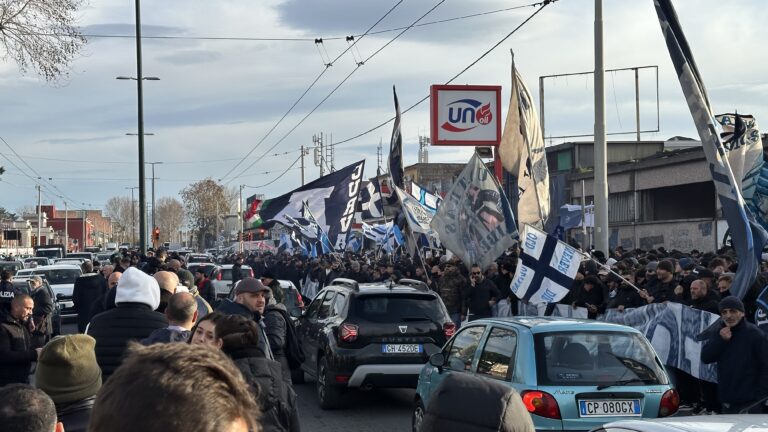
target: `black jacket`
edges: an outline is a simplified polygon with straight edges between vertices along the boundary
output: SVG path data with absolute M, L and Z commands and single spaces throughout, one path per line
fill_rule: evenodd
M 720 300 L 719 295 L 710 290 L 709 289 L 707 296 L 703 297 L 705 298 L 692 299 L 690 304 L 692 308 L 709 312 L 714 314 L 719 315 L 719 309 L 718 305 Z
M 26 326 L 14 318 L 9 314 L 0 314 L 0 387 L 12 383 L 28 383 L 28 377 L 31 365 L 37 358 L 37 352 L 32 348 L 31 341 L 31 337 Z
M 268 339 L 272 354 L 274 359 L 280 363 L 284 379 L 287 383 L 291 383 L 291 374 L 286 352 L 287 334 L 287 324 L 285 320 L 285 316 L 276 308 L 281 308 L 285 311 L 285 307 L 281 304 L 275 305 L 267 305 L 263 319 L 264 325 L 264 330 Z
M 257 322 L 261 331 L 259 342 L 259 349 L 263 351 L 263 355 L 270 359 L 274 359 L 271 349 L 268 336 L 266 334 L 262 317 L 259 313 L 251 312 L 246 306 L 232 301 L 228 299 L 224 299 L 216 309 L 216 311 L 225 315 L 240 315 L 253 320 Z
M 102 376 L 105 381 L 122 362 L 127 345 L 129 341 L 139 341 L 148 337 L 154 330 L 168 327 L 168 321 L 164 315 L 151 310 L 149 306 L 141 303 L 120 303 L 113 309 L 108 310 L 92 318 L 88 332 L 96 341 L 95 352 L 97 361 L 102 371 Z
M 65 432 L 86 432 L 88 427 L 89 422 L 93 406 L 96 396 L 95 396 L 67 404 L 57 404 L 56 407 L 58 421 L 63 423 Z
M 34 302 L 33 317 L 35 325 L 35 329 L 33 333 L 33 337 L 40 336 L 42 341 L 47 342 L 47 338 L 51 337 L 53 330 L 52 316 L 54 309 L 54 303 L 46 288 L 40 287 L 34 291 L 31 295 Z
M 243 375 L 262 410 L 260 421 L 263 431 L 267 432 L 276 431 L 287 431 L 296 432 L 300 431 L 300 427 L 295 393 L 291 387 L 281 378 L 282 374 L 280 363 L 265 358 L 259 354 L 257 349 L 245 349 L 232 352 L 227 352 Z
M 496 381 L 462 373 L 455 373 L 445 376 L 434 392 L 426 411 L 421 432 L 534 432 L 534 427 L 530 415 L 515 389 Z
M 646 302 L 642 299 L 637 291 L 632 287 L 626 284 L 621 284 L 617 289 L 613 297 L 612 298 L 609 291 L 607 306 L 608 309 L 617 308 L 620 306 L 624 306 L 624 308 L 637 308 L 646 305 Z
M 371 278 L 369 274 L 362 271 L 356 271 L 349 270 L 343 277 L 354 280 L 359 283 L 366 283 L 371 282 Z
M 78 332 L 83 333 L 91 317 L 90 313 L 94 304 L 106 291 L 106 283 L 103 277 L 96 273 L 82 275 L 77 278 L 74 285 L 72 298 L 77 315 Z
M 471 287 L 471 282 L 467 285 L 465 297 L 465 307 L 468 307 L 469 312 L 474 318 L 489 317 L 492 315 L 492 307 L 488 302 L 492 299 L 499 300 L 501 294 L 495 284 L 489 278 L 483 278 L 483 280 Z
M 755 401 L 768 395 L 768 347 L 768 339 L 758 327 L 748 322 L 743 318 L 739 324 L 732 328 L 732 338 L 728 341 L 723 340 L 718 331 L 713 333 L 702 348 L 701 359 L 704 363 L 717 363 L 718 383 L 718 396 L 721 403 L 744 404 Z
M 189 339 L 191 333 L 190 330 L 183 330 L 183 331 L 167 328 L 162 328 L 153 331 L 148 337 L 139 341 L 143 345 L 151 345 L 157 343 L 163 343 L 182 342 L 186 343 Z

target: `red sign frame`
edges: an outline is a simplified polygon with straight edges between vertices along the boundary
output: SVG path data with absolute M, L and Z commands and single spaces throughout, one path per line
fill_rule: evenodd
M 502 136 L 501 101 L 501 85 L 432 85 L 430 88 L 430 124 L 431 144 L 443 146 L 485 146 L 498 147 Z M 497 115 L 496 130 L 497 140 L 469 140 L 465 141 L 451 140 L 442 140 L 438 139 L 438 128 L 439 128 L 437 116 L 438 101 L 437 96 L 438 92 L 443 90 L 456 91 L 494 91 L 496 94 L 496 105 L 497 109 L 495 113 Z

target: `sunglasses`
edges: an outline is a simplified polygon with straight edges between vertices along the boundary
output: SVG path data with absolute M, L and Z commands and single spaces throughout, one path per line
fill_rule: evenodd
M 471 272 L 472 275 L 480 275 L 483 273 L 479 272 Z

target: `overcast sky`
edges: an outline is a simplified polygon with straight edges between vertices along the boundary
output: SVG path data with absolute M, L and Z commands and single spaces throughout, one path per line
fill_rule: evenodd
M 334 58 L 347 47 L 344 36 L 361 34 L 396 4 L 396 0 L 310 0 L 260 1 L 146 0 L 142 2 L 143 36 L 174 36 L 182 39 L 144 39 L 144 75 L 162 79 L 144 83 L 145 132 L 156 134 L 146 138 L 146 161 L 157 161 L 156 197 L 175 196 L 185 185 L 209 176 L 218 180 L 260 142 L 251 155 L 225 179 L 229 186 L 247 185 L 243 196 L 261 192 L 270 198 L 300 186 L 299 164 L 276 178 L 298 159 L 300 145 L 312 145 L 312 135 L 322 132 L 339 142 L 376 126 L 393 116 L 392 86 L 396 85 L 403 110 L 428 95 L 430 85 L 444 83 L 501 39 L 536 9 L 529 7 L 410 29 L 363 65 L 301 125 L 290 131 L 356 67 L 356 61 L 368 57 L 398 34 L 394 31 L 366 36 L 327 71 L 308 94 L 265 140 L 265 135 L 326 66 L 313 39 L 323 37 L 322 55 Z M 79 13 L 79 24 L 89 40 L 64 82 L 51 86 L 32 74 L 22 75 L 11 60 L 0 62 L 0 136 L 39 173 L 60 189 L 44 185 L 44 202 L 63 207 L 62 191 L 71 205 L 101 208 L 112 195 L 131 195 L 127 187 L 138 185 L 137 140 L 124 134 L 137 131 L 137 95 L 135 82 L 114 80 L 117 75 L 136 76 L 136 42 L 131 37 L 101 37 L 134 35 L 133 1 L 98 0 Z M 736 0 L 726 4 L 716 0 L 679 0 L 674 2 L 716 112 L 747 112 L 768 123 L 767 33 L 768 11 L 763 0 Z M 505 112 L 509 95 L 510 49 L 514 49 L 516 63 L 538 102 L 539 76 L 593 70 L 593 0 L 561 0 L 549 6 L 454 83 L 502 85 Z M 643 140 L 663 140 L 676 135 L 698 137 L 663 42 L 652 0 L 605 0 L 605 61 L 607 69 L 659 65 L 659 132 L 643 134 Z M 589 134 L 593 127 L 592 76 L 580 76 L 545 80 L 546 136 Z M 606 108 L 609 132 L 634 132 L 634 76 L 632 71 L 606 74 Z M 377 144 L 383 139 L 386 159 L 392 124 L 336 148 L 335 165 L 339 167 L 366 158 L 366 176 L 375 174 Z M 37 203 L 33 181 L 2 157 L 6 173 L 0 177 L 1 205 L 10 210 Z M 529 4 L 518 0 L 447 0 L 422 20 L 428 22 Z M 406 165 L 417 162 L 418 135 L 429 135 L 429 105 L 426 101 L 402 117 Z M 650 68 L 640 72 L 641 129 L 657 129 L 656 72 Z M 433 7 L 439 0 L 404 0 L 374 31 L 406 26 Z M 431 147 L 430 162 L 467 162 L 472 149 Z M 221 40 L 201 39 L 207 37 L 254 38 L 310 38 L 305 41 Z M 320 174 L 311 155 L 305 159 L 307 182 Z M 0 151 L 31 175 L 2 141 Z M 260 157 L 259 161 L 239 177 L 234 177 Z M 633 139 L 631 134 L 610 138 Z M 273 181 L 268 187 L 252 188 Z

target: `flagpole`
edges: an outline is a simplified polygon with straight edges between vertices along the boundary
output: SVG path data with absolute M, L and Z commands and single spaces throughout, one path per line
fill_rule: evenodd
M 630 282 L 622 276 L 614 271 L 611 267 L 593 258 L 591 254 L 585 252 L 584 255 L 586 258 L 595 263 L 600 267 L 606 270 L 622 279 L 626 283 L 637 291 L 639 294 L 642 290 Z

